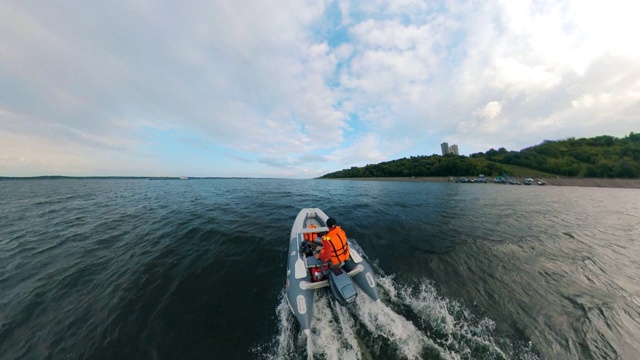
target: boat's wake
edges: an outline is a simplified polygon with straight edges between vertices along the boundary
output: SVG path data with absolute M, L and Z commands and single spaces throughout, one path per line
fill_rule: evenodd
M 270 344 L 264 344 L 254 351 L 259 358 L 268 359 L 394 359 L 453 358 L 508 359 L 512 358 L 529 359 L 537 358 L 530 345 L 516 344 L 495 334 L 495 324 L 491 319 L 477 317 L 457 302 L 442 298 L 428 280 L 412 285 L 399 283 L 394 276 L 378 275 L 378 287 L 381 297 L 381 302 L 374 302 L 364 294 L 360 292 L 355 303 L 346 308 L 341 306 L 332 298 L 329 289 L 321 289 L 316 292 L 311 333 L 309 339 L 301 332 L 295 318 L 288 307 L 284 288 L 276 311 L 279 321 L 279 330 Z

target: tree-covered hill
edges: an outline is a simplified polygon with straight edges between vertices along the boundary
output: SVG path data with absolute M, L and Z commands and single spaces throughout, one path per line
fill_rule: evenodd
M 640 134 L 631 133 L 621 139 L 611 136 L 602 136 L 578 139 L 572 138 L 556 141 L 549 141 L 518 151 L 508 151 L 504 148 L 489 150 L 485 153 L 477 153 L 470 156 L 445 155 L 417 156 L 342 170 L 321 176 L 325 178 L 380 177 L 443 176 L 476 176 L 480 174 L 495 176 L 508 173 L 508 169 L 517 166 L 551 174 L 573 177 L 603 177 L 636 178 L 640 177 Z
M 443 156 L 436 155 L 426 156 L 413 156 L 409 158 L 404 158 L 361 167 L 354 167 L 322 176 L 322 178 L 341 178 L 364 177 L 406 177 L 417 176 L 421 177 L 430 176 L 463 176 L 483 174 L 491 175 L 504 173 L 505 169 L 499 164 L 489 161 L 482 157 L 474 157 L 474 158 L 450 154 Z

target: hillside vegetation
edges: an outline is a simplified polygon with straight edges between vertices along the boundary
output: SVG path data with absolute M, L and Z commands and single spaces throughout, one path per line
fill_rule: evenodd
M 622 138 L 604 135 L 591 138 L 569 139 L 554 141 L 547 140 L 540 144 L 517 151 L 509 151 L 504 148 L 491 149 L 484 153 L 476 153 L 469 156 L 445 155 L 415 156 L 385 162 L 347 169 L 324 175 L 322 178 L 385 177 L 436 176 L 475 176 L 482 174 L 493 176 L 506 174 L 517 175 L 529 172 L 531 176 L 558 175 L 567 177 L 640 178 L 640 134 L 632 133 Z

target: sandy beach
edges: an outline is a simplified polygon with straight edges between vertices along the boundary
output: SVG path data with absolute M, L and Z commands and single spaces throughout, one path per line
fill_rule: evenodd
M 547 182 L 549 186 L 567 186 L 590 187 L 628 188 L 640 189 L 640 179 L 620 179 L 598 178 L 546 178 L 542 179 Z M 419 182 L 449 182 L 449 177 L 417 177 L 413 178 L 403 177 L 370 177 L 368 178 L 342 178 L 336 180 L 352 180 L 375 181 L 396 181 Z M 539 179 L 535 179 L 536 183 Z

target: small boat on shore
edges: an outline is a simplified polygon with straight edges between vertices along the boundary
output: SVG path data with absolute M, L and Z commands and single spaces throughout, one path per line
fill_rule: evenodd
M 357 293 L 355 285 L 374 301 L 379 301 L 375 276 L 371 267 L 360 255 L 348 240 L 350 256 L 344 263 L 342 267 L 331 269 L 326 264 L 322 264 L 308 249 L 308 239 L 329 230 L 326 223 L 328 216 L 321 210 L 317 208 L 305 208 L 300 211 L 296 218 L 292 227 L 288 252 L 286 290 L 289 307 L 298 321 L 302 330 L 306 335 L 310 335 L 310 329 L 313 316 L 314 295 L 316 290 L 326 287 L 330 287 L 333 295 L 340 305 L 346 306 L 355 300 Z

